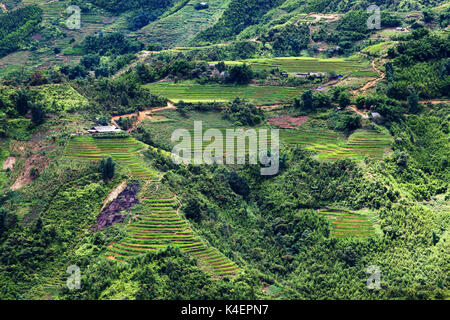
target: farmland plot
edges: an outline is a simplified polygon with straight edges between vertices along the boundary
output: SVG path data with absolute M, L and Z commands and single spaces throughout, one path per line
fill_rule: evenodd
M 164 97 L 176 103 L 182 100 L 186 102 L 228 102 L 233 100 L 237 97 L 247 99 L 258 105 L 272 104 L 290 102 L 295 98 L 301 95 L 304 89 L 296 87 L 282 87 L 260 86 L 236 85 L 226 85 L 212 84 L 206 85 L 182 83 L 165 82 L 163 83 L 152 83 L 144 86 L 149 88 L 150 92 Z
M 150 168 L 145 166 L 143 161 L 140 157 L 138 151 L 143 148 L 138 142 L 132 138 L 109 138 L 95 139 L 89 136 L 82 136 L 72 138 L 67 145 L 63 156 L 67 159 L 90 160 L 100 159 L 104 156 L 110 155 L 120 163 L 127 167 L 130 171 L 132 177 L 139 180 L 153 180 L 157 178 L 156 172 Z
M 181 217 L 175 208 L 178 204 L 177 198 L 154 199 L 144 199 L 143 204 L 144 208 L 137 217 L 136 221 L 131 223 L 128 228 L 128 236 L 120 242 L 111 244 L 108 248 L 108 257 L 117 260 L 125 260 L 131 257 L 148 252 L 154 252 L 160 249 L 170 246 L 176 247 L 198 261 L 201 267 L 215 275 L 220 276 L 232 276 L 236 274 L 238 268 L 235 264 L 216 249 L 203 242 L 199 236 L 191 229 L 187 221 Z
M 331 225 L 331 232 L 330 236 L 336 238 L 341 238 L 356 237 L 362 239 L 367 239 L 376 235 L 375 231 L 374 224 L 366 215 L 359 214 L 343 210 L 326 209 L 320 212 L 327 218 Z

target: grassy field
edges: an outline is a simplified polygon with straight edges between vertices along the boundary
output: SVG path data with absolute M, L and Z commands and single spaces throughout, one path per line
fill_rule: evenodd
M 41 102 L 47 108 L 46 111 L 55 113 L 64 111 L 65 112 L 72 112 L 76 110 L 83 109 L 89 105 L 88 99 L 81 95 L 74 89 L 68 84 L 63 84 L 61 85 L 55 84 L 51 85 L 47 85 L 32 87 L 32 91 L 37 95 L 37 100 Z
M 302 72 L 327 72 L 334 71 L 337 73 L 345 73 L 365 68 L 369 65 L 368 61 L 355 56 L 356 57 L 344 58 L 323 59 L 304 57 L 286 57 L 262 59 L 253 59 L 234 61 L 225 61 L 225 63 L 229 65 L 246 63 L 250 65 L 254 70 L 258 70 L 278 68 L 281 70 L 291 73 Z M 210 62 L 214 64 L 218 62 Z
M 326 209 L 326 210 L 319 211 L 327 218 L 331 225 L 331 232 L 330 236 L 334 238 L 341 238 L 356 237 L 362 239 L 367 239 L 376 235 L 374 224 L 368 216 L 349 211 L 341 210 Z
M 318 158 L 324 160 L 350 159 L 361 160 L 366 157 L 378 159 L 381 159 L 385 151 L 390 148 L 392 138 L 387 134 L 382 134 L 372 130 L 357 130 L 346 139 L 343 134 L 330 130 L 322 128 L 305 128 L 301 127 L 297 130 L 287 129 L 280 130 L 280 138 L 283 143 L 301 146 L 313 151 L 318 152 Z
M 227 7 L 230 0 L 212 0 L 208 1 L 209 8 L 202 10 L 195 10 L 194 5 L 200 1 L 194 0 L 179 0 L 179 7 L 175 6 L 175 10 L 171 10 L 160 19 L 151 23 L 137 32 L 135 34 L 148 38 L 148 41 L 157 42 L 170 47 L 188 45 L 190 40 L 201 31 L 211 26 L 216 22 Z
M 120 242 L 112 244 L 108 246 L 108 257 L 117 260 L 125 260 L 131 257 L 148 252 L 153 252 L 168 246 L 178 247 L 184 252 L 197 259 L 200 265 L 206 270 L 218 276 L 232 276 L 236 274 L 238 268 L 235 264 L 216 249 L 203 242 L 199 236 L 193 232 L 188 223 L 185 219 L 181 217 L 175 209 L 179 204 L 176 198 L 153 199 L 144 199 L 140 209 L 141 209 L 136 221 L 128 225 L 128 236 Z
M 298 145 L 310 150 L 318 153 L 318 158 L 322 160 L 350 159 L 361 160 L 367 157 L 377 159 L 381 159 L 384 153 L 389 150 L 393 138 L 387 133 L 380 133 L 374 130 L 361 129 L 353 132 L 348 138 L 342 133 L 320 127 L 312 127 L 308 122 L 296 129 L 279 129 L 280 143 L 286 145 Z M 236 128 L 230 121 L 222 119 L 220 113 L 216 112 L 189 112 L 189 118 L 182 117 L 177 111 L 167 111 L 163 113 L 168 121 L 149 124 L 154 141 L 167 145 L 174 145 L 170 140 L 173 131 L 180 128 L 185 129 L 191 132 L 191 142 L 194 146 L 193 131 L 193 125 L 194 121 L 202 121 L 203 132 L 209 128 L 216 128 L 220 130 L 225 138 L 225 130 Z M 202 146 L 203 149 L 212 142 L 203 141 Z M 267 137 L 270 144 L 270 130 Z
M 386 54 L 389 48 L 393 47 L 395 46 L 397 42 L 393 41 L 384 41 L 386 42 L 381 42 L 377 44 L 369 46 L 363 49 L 361 52 L 366 53 L 373 56 L 381 56 Z
M 164 83 L 151 83 L 144 86 L 149 89 L 151 93 L 163 96 L 176 103 L 182 100 L 186 102 L 226 102 L 234 100 L 237 97 L 247 99 L 258 105 L 272 104 L 290 102 L 301 94 L 304 89 L 295 87 L 280 87 L 258 86 L 236 85 L 227 85 L 213 84 L 205 85 L 185 83 L 162 82 Z
M 64 158 L 68 159 L 89 160 L 96 160 L 100 159 L 104 156 L 110 155 L 117 161 L 129 169 L 131 175 L 134 179 L 143 180 L 157 180 L 157 173 L 152 169 L 146 166 L 145 165 L 139 154 L 139 150 L 142 149 L 142 145 L 137 141 L 132 138 L 109 138 L 95 139 L 89 136 L 81 136 L 70 139 L 64 151 Z

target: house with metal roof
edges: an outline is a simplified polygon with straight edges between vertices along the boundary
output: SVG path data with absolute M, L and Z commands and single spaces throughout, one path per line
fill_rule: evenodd
M 96 126 L 91 129 L 87 131 L 91 134 L 104 133 L 112 133 L 116 132 L 121 131 L 120 129 L 115 126 Z

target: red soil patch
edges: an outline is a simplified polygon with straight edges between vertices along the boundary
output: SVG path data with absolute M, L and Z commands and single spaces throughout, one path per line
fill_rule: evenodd
M 20 142 L 16 141 L 11 144 L 11 153 L 18 155 L 26 161 L 14 183 L 11 187 L 11 190 L 16 190 L 30 183 L 33 179 L 30 175 L 31 168 L 36 168 L 40 174 L 47 167 L 50 161 L 46 154 L 50 153 L 56 146 L 49 144 L 41 139 L 46 135 L 43 133 L 38 133 L 33 135 L 29 142 Z
M 284 128 L 294 128 L 294 127 L 302 125 L 303 123 L 307 121 L 308 117 L 306 116 L 301 116 L 295 117 L 287 115 L 281 115 L 283 116 L 278 116 L 268 119 L 268 122 L 273 125 Z

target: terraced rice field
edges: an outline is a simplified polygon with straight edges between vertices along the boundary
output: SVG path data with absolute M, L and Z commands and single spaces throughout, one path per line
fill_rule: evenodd
M 390 148 L 392 138 L 387 134 L 379 133 L 373 130 L 359 130 L 355 132 L 346 140 L 344 135 L 333 131 L 321 128 L 316 129 L 306 128 L 301 128 L 297 130 L 280 130 L 280 138 L 283 143 L 303 146 L 307 149 L 318 152 L 319 159 L 327 160 L 348 159 L 361 160 L 367 157 L 378 159 L 382 158 L 385 151 Z
M 333 71 L 339 73 L 345 73 L 361 69 L 367 67 L 369 63 L 356 57 L 346 58 L 341 58 L 321 59 L 306 57 L 278 57 L 280 58 L 258 59 L 253 59 L 234 61 L 225 61 L 225 63 L 229 65 L 247 63 L 255 70 L 271 69 L 278 68 L 289 73 L 306 72 L 329 72 Z
M 180 216 L 175 209 L 178 202 L 175 197 L 166 199 L 144 199 L 143 202 L 148 210 L 143 212 L 137 217 L 137 221 L 131 223 L 128 227 L 128 236 L 118 243 L 112 243 L 108 248 L 108 257 L 118 260 L 125 260 L 136 255 L 143 254 L 147 252 L 153 252 L 159 249 L 169 246 L 177 247 L 197 260 L 202 267 L 207 271 L 219 276 L 232 276 L 236 274 L 238 268 L 235 264 L 216 249 L 203 242 L 200 237 L 193 232 L 185 219 Z
M 175 6 L 166 13 L 159 19 L 153 22 L 136 32 L 137 35 L 142 35 L 146 37 L 150 36 L 152 41 L 173 47 L 183 45 L 187 45 L 192 38 L 201 31 L 215 24 L 227 7 L 230 0 L 208 0 L 209 8 L 201 10 L 195 10 L 194 5 L 199 2 L 196 0 L 189 0 L 180 7 Z
M 223 85 L 215 84 L 205 85 L 186 83 L 161 82 L 163 83 L 151 83 L 144 86 L 149 89 L 151 93 L 165 97 L 177 104 L 180 100 L 187 102 L 228 102 L 234 100 L 236 97 L 248 99 L 257 105 L 262 105 L 289 102 L 300 95 L 304 91 L 302 88 L 292 87 L 249 86 L 247 85 Z
M 325 215 L 325 216 L 331 224 L 331 232 L 330 236 L 336 238 L 342 238 L 355 237 L 363 239 L 367 239 L 375 236 L 375 229 L 373 223 L 364 215 L 353 213 L 348 211 L 328 209 L 320 212 Z
M 248 154 L 250 142 L 252 146 L 255 146 L 255 154 L 257 154 L 260 144 L 266 145 L 269 149 L 271 141 L 270 130 L 267 130 L 266 136 L 257 130 L 255 130 L 255 136 L 250 138 L 244 134 L 249 131 L 246 129 L 240 133 L 236 131 L 236 135 L 233 145 L 228 146 L 227 144 L 226 129 L 237 130 L 233 128 L 216 128 L 222 133 L 222 141 L 220 144 L 219 140 L 208 140 L 204 137 L 205 133 L 208 129 L 205 128 L 202 135 L 198 135 L 194 134 L 194 129 L 188 129 L 191 137 L 191 156 L 199 155 L 202 157 L 206 148 L 210 145 L 211 154 L 215 157 L 215 150 L 211 144 L 219 143 L 222 148 L 223 154 L 223 160 L 226 164 L 226 159 L 227 147 L 234 150 L 235 160 L 236 156 Z
M 145 166 L 138 152 L 142 148 L 137 141 L 132 138 L 107 138 L 95 139 L 89 136 L 81 136 L 70 139 L 64 151 L 64 158 L 68 159 L 89 160 L 93 160 L 100 159 L 104 156 L 111 155 L 114 159 L 128 168 L 133 178 L 139 180 L 157 180 L 157 173 L 153 170 Z
M 372 130 L 359 130 L 355 132 L 347 139 L 344 134 L 334 131 L 322 128 L 305 128 L 301 127 L 298 129 L 279 129 L 280 144 L 293 145 L 298 145 L 310 150 L 318 153 L 318 158 L 322 160 L 330 160 L 345 159 L 362 160 L 366 157 L 377 159 L 381 159 L 386 151 L 389 150 L 392 138 L 387 134 L 382 134 Z M 191 146 L 192 154 L 202 154 L 208 146 L 213 143 L 211 140 L 201 139 L 200 135 L 194 135 L 194 129 L 189 129 L 191 140 Z M 234 140 L 234 145 L 235 155 L 239 152 L 248 153 L 249 147 L 249 139 L 245 138 L 245 145 L 241 143 L 238 146 L 237 139 Z M 270 150 L 271 142 L 270 130 L 267 131 L 267 137 L 260 136 L 257 129 L 256 131 L 258 136 L 256 140 L 258 145 L 263 142 Z M 217 129 L 222 133 L 223 139 L 222 146 L 224 154 L 226 154 L 226 127 Z M 204 136 L 206 129 L 203 129 Z

